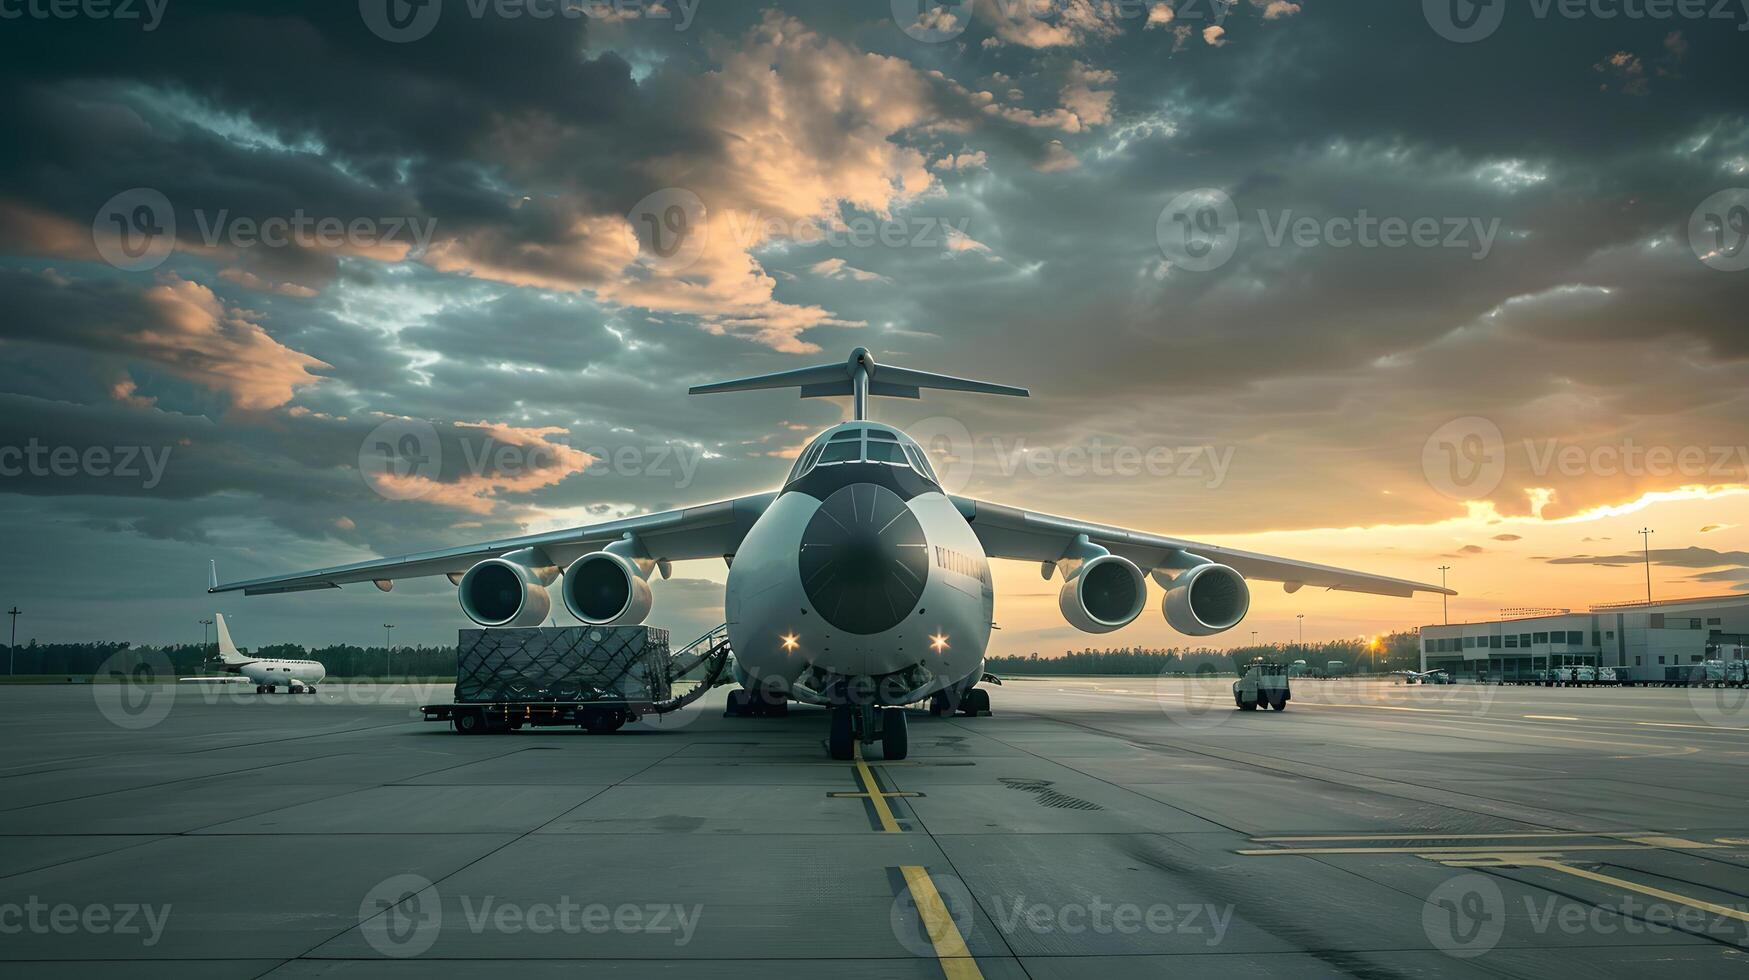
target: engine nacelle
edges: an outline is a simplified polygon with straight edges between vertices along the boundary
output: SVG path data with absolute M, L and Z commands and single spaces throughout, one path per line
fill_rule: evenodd
M 642 623 L 651 611 L 653 596 L 647 577 L 650 573 L 652 563 L 636 561 L 608 550 L 585 555 L 573 562 L 564 573 L 561 590 L 566 608 L 579 620 L 590 625 L 633 625 Z
M 465 615 L 476 624 L 485 627 L 535 627 L 545 621 L 552 608 L 547 582 L 539 572 L 525 565 L 502 558 L 490 558 L 475 564 L 463 575 L 458 584 L 458 599 Z
M 1239 624 L 1248 613 L 1250 596 L 1248 586 L 1241 574 L 1229 566 L 1211 563 L 1198 566 L 1179 573 L 1171 581 L 1162 604 L 1163 615 L 1174 630 L 1186 636 L 1208 636 L 1223 632 Z
M 1078 563 L 1078 567 L 1067 561 L 1058 564 L 1066 578 L 1059 594 L 1059 608 L 1069 624 L 1084 632 L 1105 633 L 1120 629 L 1136 619 L 1146 604 L 1146 586 L 1143 574 L 1133 562 L 1118 555 L 1104 554 Z

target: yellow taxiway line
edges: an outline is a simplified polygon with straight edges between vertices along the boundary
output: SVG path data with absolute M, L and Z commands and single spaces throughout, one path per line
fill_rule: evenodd
M 859 743 L 853 743 L 853 758 L 857 775 L 870 799 L 883 833 L 898 833 L 902 832 L 887 802 L 886 795 L 876 781 L 872 772 L 863 758 Z
M 1670 903 L 1684 905 L 1749 923 L 1749 912 L 1669 891 L 1547 859 L 1534 859 L 1516 860 L 1505 858 L 1496 861 L 1484 856 L 1469 861 L 1445 861 L 1441 863 L 1454 867 L 1473 867 L 1504 866 L 1541 868 L 1593 881 L 1610 886 L 1640 893 Z
M 926 870 L 920 866 L 902 866 L 900 870 L 906 882 L 911 896 L 947 980 L 982 980 L 982 975 L 950 913 Z

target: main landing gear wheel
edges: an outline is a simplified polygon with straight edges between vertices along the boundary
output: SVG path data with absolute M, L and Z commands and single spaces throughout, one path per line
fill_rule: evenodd
M 259 695 L 265 693 L 267 689 L 264 685 L 256 685 L 255 692 Z
M 904 760 L 908 754 L 908 726 L 905 711 L 901 708 L 888 708 L 883 710 L 882 723 L 882 740 L 884 759 L 891 761 Z
M 957 712 L 952 700 L 945 692 L 938 692 L 931 696 L 930 712 L 933 716 L 941 718 L 949 717 Z
M 760 692 L 738 689 L 729 693 L 723 717 L 788 717 L 788 699 L 770 698 Z
M 828 743 L 829 755 L 835 760 L 847 761 L 854 757 L 855 734 L 853 724 L 853 716 L 855 709 L 845 704 L 831 708 L 830 725 Z
M 749 715 L 750 693 L 744 689 L 734 689 L 729 692 L 723 717 L 743 717 Z
M 981 688 L 974 688 L 964 693 L 962 697 L 960 708 L 961 713 L 969 717 L 985 716 L 990 714 L 990 700 L 989 693 Z

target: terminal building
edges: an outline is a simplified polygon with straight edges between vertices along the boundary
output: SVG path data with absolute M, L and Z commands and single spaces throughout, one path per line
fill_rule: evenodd
M 1534 676 L 1535 671 L 1569 665 L 1612 667 L 1634 681 L 1664 680 L 1670 667 L 1690 667 L 1708 660 L 1744 660 L 1749 633 L 1749 595 L 1597 605 L 1582 613 L 1565 609 L 1504 610 L 1499 621 L 1425 626 L 1420 631 L 1422 670 L 1444 669 L 1454 677 L 1495 680 Z

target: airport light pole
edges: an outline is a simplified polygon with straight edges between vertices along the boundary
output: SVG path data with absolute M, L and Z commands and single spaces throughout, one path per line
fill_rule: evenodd
M 1444 625 L 1449 625 L 1449 597 L 1442 592 L 1442 612 Z M 1440 566 L 1438 570 L 1440 570 L 1442 575 L 1442 589 L 1447 588 L 1447 573 L 1451 570 L 1451 566 Z
M 202 644 L 203 664 L 209 659 L 208 645 L 209 647 L 208 632 L 209 627 L 213 625 L 213 619 L 202 618 L 198 621 L 203 625 L 203 640 Z
M 1647 602 L 1648 608 L 1652 603 L 1652 585 L 1649 554 L 1649 537 L 1656 531 L 1644 527 L 1641 532 L 1643 539 L 1647 596 Z
M 22 612 L 15 606 L 6 612 L 11 618 L 11 638 L 9 646 L 9 666 L 8 673 L 10 677 L 15 671 L 16 641 L 16 628 L 17 618 Z
M 1304 643 L 1303 630 L 1305 614 L 1296 614 L 1296 618 L 1298 622 L 1298 646 L 1300 655 L 1304 657 Z
M 386 665 L 385 669 L 386 675 L 392 676 L 392 629 L 395 628 L 394 624 L 385 624 L 382 625 L 385 629 L 385 649 Z

